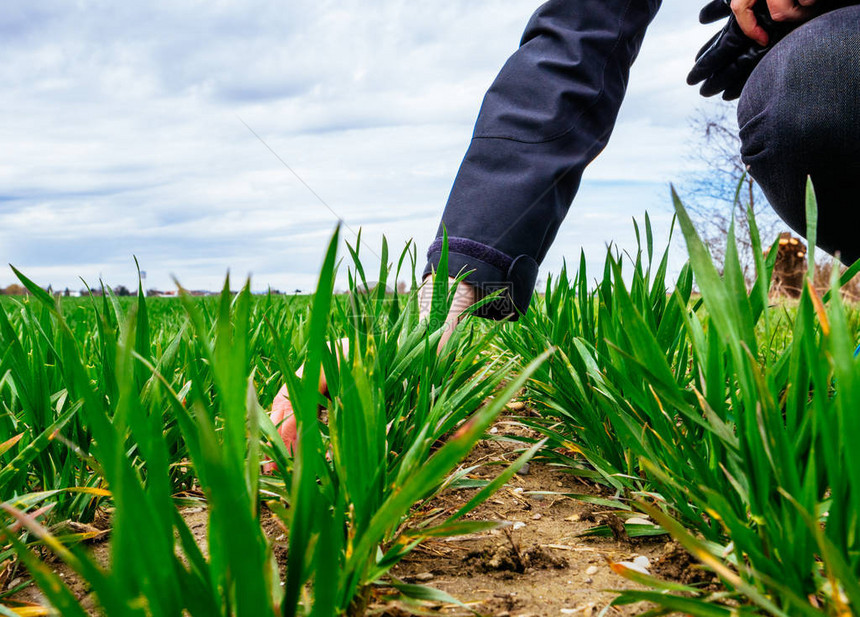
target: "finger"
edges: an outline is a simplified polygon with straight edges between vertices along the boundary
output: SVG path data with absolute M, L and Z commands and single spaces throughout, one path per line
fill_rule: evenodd
M 739 99 L 743 90 L 743 86 L 736 85 L 726 89 L 722 95 L 722 99 L 727 102 L 732 101 Z
M 710 41 L 710 45 L 697 59 L 696 63 L 687 78 L 687 84 L 693 85 L 721 73 L 750 47 L 750 41 L 741 31 L 735 20 L 731 20 L 725 29 Z
M 731 14 L 731 10 L 729 4 L 724 0 L 713 0 L 701 9 L 699 16 L 699 22 L 703 24 L 710 24 L 725 18 Z
M 285 416 L 287 412 L 292 413 L 292 407 L 289 398 L 287 387 L 284 385 L 275 396 L 272 403 L 272 409 L 270 413 L 270 418 L 276 426 Z
M 802 21 L 811 17 L 811 11 L 807 5 L 801 5 L 791 0 L 767 0 L 768 9 L 773 20 L 777 22 L 790 21 Z
M 295 426 L 296 422 L 293 407 L 286 395 L 285 388 L 282 389 L 275 398 L 272 405 L 272 409 L 270 413 L 270 419 L 278 430 L 282 437 L 291 436 L 295 431 Z
M 720 31 L 711 37 L 700 49 L 697 53 L 695 57 L 695 61 L 697 62 L 716 45 L 718 41 L 723 35 L 723 31 Z
M 700 89 L 700 94 L 705 97 L 709 97 L 714 96 L 723 92 L 732 85 L 736 67 L 730 67 L 716 76 L 715 75 L 704 81 Z
M 687 76 L 687 85 L 693 85 L 699 83 L 715 72 L 715 63 L 713 58 L 716 48 L 723 34 L 722 30 L 713 37 L 708 42 L 699 52 L 696 57 L 696 61 L 694 66 Z
M 806 7 L 810 7 L 816 4 L 817 0 L 798 0 L 798 3 L 802 6 Z
M 280 409 L 274 409 L 270 413 L 269 417 L 274 427 L 278 428 L 280 424 L 283 420 L 286 414 Z
M 742 54 L 722 72 L 713 76 L 701 88 L 712 95 L 721 92 L 724 100 L 733 100 L 739 97 L 752 72 L 767 52 L 761 48 L 751 48 L 746 52 Z
M 288 453 L 292 454 L 297 440 L 297 421 L 295 415 L 290 415 L 284 419 L 279 428 L 278 431 L 287 449 Z
M 769 37 L 766 31 L 759 25 L 754 13 L 753 8 L 756 0 L 732 0 L 731 7 L 740 28 L 746 36 L 763 46 L 767 45 L 769 41 Z
M 704 96 L 712 96 L 722 93 L 725 99 L 726 93 L 731 93 L 742 88 L 748 76 L 749 72 L 745 66 L 739 62 L 735 62 L 719 74 L 712 77 L 705 82 L 702 86 L 701 91 Z

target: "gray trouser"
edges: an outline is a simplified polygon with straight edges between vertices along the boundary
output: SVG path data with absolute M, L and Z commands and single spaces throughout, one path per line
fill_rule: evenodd
M 818 246 L 831 253 L 839 253 L 842 261 L 848 265 L 860 258 L 860 94 L 860 6 L 852 6 L 825 14 L 803 25 L 777 44 L 765 57 L 752 74 L 743 91 L 738 110 L 743 160 L 780 217 L 799 234 L 806 235 L 805 190 L 807 176 L 811 177 L 818 197 Z

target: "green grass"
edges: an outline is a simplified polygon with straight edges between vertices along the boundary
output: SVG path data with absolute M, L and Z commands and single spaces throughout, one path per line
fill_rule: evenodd
M 423 539 L 486 530 L 499 523 L 461 520 L 533 455 L 534 447 L 460 509 L 417 518 L 412 509 L 463 478 L 459 463 L 530 374 L 511 375 L 517 359 L 495 359 L 483 353 L 498 328 L 481 333 L 466 327 L 437 351 L 441 331 L 418 321 L 416 294 L 387 296 L 384 284 L 371 294 L 353 294 L 351 299 L 333 298 L 338 234 L 334 234 L 312 304 L 271 297 L 254 300 L 247 285 L 235 296 L 225 290 L 217 300 L 199 300 L 182 293 L 178 305 L 153 304 L 141 296 L 126 305 L 109 294 L 92 302 L 85 320 L 20 275 L 33 295 L 0 312 L 4 349 L 1 392 L 4 408 L 0 470 L 7 542 L 51 602 L 64 616 L 85 614 L 63 582 L 26 547 L 41 542 L 92 588 L 105 615 L 301 615 L 364 614 L 372 583 L 384 578 L 408 598 L 454 600 L 437 591 L 399 583 L 388 571 Z M 81 537 L 58 538 L 51 527 L 64 519 L 88 520 L 99 505 L 111 510 L 110 568 L 103 567 L 75 544 Z M 296 410 L 301 437 L 295 456 L 290 458 L 263 408 L 285 380 Z M 175 495 L 199 488 L 207 503 L 209 555 L 204 556 L 177 509 L 188 501 Z M 290 561 L 280 572 L 261 526 L 263 502 L 289 527 Z M 279 462 L 279 478 L 259 477 L 263 451 Z M 433 314 L 446 314 L 452 297 L 443 276 Z M 322 369 L 329 378 L 329 398 L 323 399 L 317 389 Z M 354 250 L 353 291 L 365 274 Z M 316 419 L 320 404 L 328 408 L 327 426 Z M 391 275 L 385 261 L 377 279 L 384 283 Z M 306 369 L 300 381 L 293 374 L 301 364 Z M 48 499 L 54 506 L 50 511 L 38 509 Z M 349 340 L 347 352 L 336 341 Z M 157 318 L 151 306 L 165 311 Z
M 654 602 L 650 615 L 681 611 L 693 615 L 851 615 L 860 604 L 860 460 L 851 439 L 860 433 L 860 378 L 853 355 L 860 321 L 835 290 L 821 298 L 809 286 L 795 305 L 771 301 L 768 290 L 773 262 L 757 259 L 755 286 L 746 289 L 731 233 L 723 272 L 717 271 L 676 195 L 678 224 L 691 262 L 670 281 L 667 251 L 657 252 L 649 220 L 637 230 L 641 249 L 629 259 L 610 249 L 594 286 L 582 258 L 575 272 L 565 270 L 536 298 L 528 314 L 516 324 L 467 323 L 440 349 L 441 326 L 452 297 L 447 277 L 436 280 L 430 320 L 418 322 L 413 247 L 390 260 L 385 243 L 379 272 L 365 272 L 359 249 L 348 246 L 349 296 L 335 296 L 338 232 L 332 237 L 313 297 L 252 296 L 248 288 L 214 297 L 54 299 L 20 274 L 33 295 L 0 301 L 0 522 L 6 529 L 0 552 L 0 569 L 26 568 L 60 615 L 86 614 L 63 582 L 41 558 L 47 548 L 91 586 L 105 615 L 363 615 L 373 598 L 374 585 L 383 581 L 410 601 L 457 601 L 429 588 L 402 584 L 391 569 L 425 539 L 485 530 L 499 523 L 464 518 L 533 455 L 605 486 L 621 518 L 648 514 L 657 526 L 630 525 L 629 534 L 671 534 L 725 585 L 718 593 L 654 579 L 616 565 L 616 571 L 653 590 L 623 591 L 615 603 Z M 523 387 L 541 417 L 521 419 L 545 437 L 530 442 L 520 458 L 460 509 L 436 510 L 425 506 L 442 491 L 464 483 L 462 461 L 504 407 Z M 63 521 L 91 521 L 99 511 L 111 515 L 110 568 L 93 560 L 80 543 L 87 534 L 65 534 Z M 296 410 L 301 438 L 290 456 L 264 410 L 285 382 Z M 195 493 L 207 504 L 209 553 L 204 556 L 179 512 Z M 266 508 L 288 528 L 289 562 L 280 568 L 260 524 Z M 405 276 L 414 282 L 409 294 L 387 293 L 385 283 Z M 277 461 L 279 472 L 270 478 L 258 473 L 264 455 Z M 809 191 L 810 235 L 814 238 L 815 196 Z M 330 388 L 326 398 L 317 389 L 323 370 Z M 751 220 L 755 254 L 763 249 Z
M 848 438 L 858 427 L 860 402 L 854 390 L 858 366 L 852 356 L 857 337 L 857 316 L 842 305 L 836 292 L 826 309 L 809 286 L 794 311 L 771 307 L 767 293 L 772 264 L 758 258 L 756 283 L 750 291 L 745 288 L 732 233 L 729 237 L 725 272 L 718 273 L 676 195 L 678 220 L 690 254 L 690 265 L 670 287 L 665 280 L 665 258 L 653 269 L 652 240 L 646 224 L 647 246 L 635 259 L 631 284 L 624 283 L 621 260 L 609 251 L 603 279 L 594 291 L 586 290 L 584 265 L 571 285 L 563 276 L 521 328 L 509 328 L 505 342 L 528 359 L 531 351 L 555 344 L 559 352 L 537 370 L 530 392 L 545 414 L 534 426 L 546 434 L 554 448 L 545 456 L 617 490 L 620 509 L 641 509 L 682 542 L 689 551 L 720 575 L 729 593 L 713 596 L 686 588 L 684 598 L 661 592 L 625 592 L 618 603 L 647 600 L 695 615 L 730 615 L 734 601 L 750 602 L 771 615 L 844 614 L 844 603 L 858 606 L 857 580 L 860 575 L 860 520 L 857 508 L 860 461 Z M 755 254 L 763 254 L 753 220 Z M 693 279 L 702 295 L 691 296 Z

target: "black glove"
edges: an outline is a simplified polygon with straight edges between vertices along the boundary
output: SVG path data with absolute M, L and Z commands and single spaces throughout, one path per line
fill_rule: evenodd
M 713 0 L 701 9 L 699 16 L 699 22 L 702 24 L 710 24 L 731 16 L 732 12 L 730 5 L 730 0 Z
M 738 24 L 730 7 L 730 0 L 712 0 L 701 10 L 699 18 L 701 23 L 706 24 L 728 18 L 726 25 L 697 54 L 695 65 L 687 78 L 687 83 L 691 85 L 703 82 L 700 91 L 703 96 L 709 97 L 721 93 L 724 100 L 733 100 L 738 98 L 748 78 L 758 63 L 774 45 L 788 33 L 800 24 L 793 22 L 774 22 L 769 13 L 766 0 L 758 0 L 753 9 L 759 24 L 769 35 L 769 44 L 764 48 L 745 35 Z

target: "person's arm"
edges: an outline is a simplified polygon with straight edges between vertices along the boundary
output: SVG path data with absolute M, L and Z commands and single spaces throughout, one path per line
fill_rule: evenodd
M 449 240 L 448 275 L 470 272 L 466 280 L 477 288 L 479 298 L 501 289 L 504 297 L 483 307 L 477 315 L 497 319 L 516 318 L 527 310 L 538 274 L 538 270 L 577 191 L 585 167 L 602 151 L 612 132 L 627 85 L 630 68 L 639 51 L 646 30 L 662 0 L 550 0 L 537 9 L 526 28 L 519 48 L 507 61 L 484 98 L 471 142 L 452 188 L 436 238 L 428 252 L 427 273 L 439 267 L 444 229 Z

